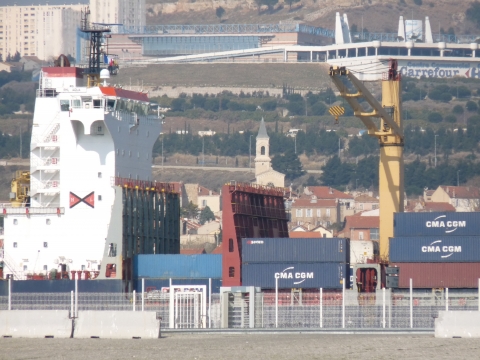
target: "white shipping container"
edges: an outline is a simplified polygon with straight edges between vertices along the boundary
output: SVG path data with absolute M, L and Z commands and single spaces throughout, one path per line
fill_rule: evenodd
M 373 259 L 374 253 L 374 241 L 350 241 L 350 265 L 365 263 L 367 262 L 367 259 Z

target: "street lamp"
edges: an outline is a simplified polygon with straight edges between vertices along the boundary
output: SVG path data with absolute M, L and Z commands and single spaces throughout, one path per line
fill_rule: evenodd
M 437 165 L 437 155 L 436 146 L 436 142 L 437 136 L 438 136 L 440 135 L 436 135 L 434 136 L 435 140 L 435 161 L 434 159 L 435 169 Z

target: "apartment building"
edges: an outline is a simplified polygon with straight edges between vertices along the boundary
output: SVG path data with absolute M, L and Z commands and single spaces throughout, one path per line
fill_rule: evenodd
M 5 61 L 9 53 L 12 57 L 17 51 L 22 56 L 37 56 L 40 60 L 47 61 L 62 54 L 76 56 L 76 35 L 77 29 L 80 25 L 81 15 L 81 10 L 88 6 L 90 0 L 3 0 L 0 4 L 0 53 Z
M 112 33 L 116 32 L 120 29 L 124 29 L 128 32 L 140 31 L 146 24 L 146 15 L 145 0 L 90 0 L 91 21 L 96 23 L 117 24 L 121 24 L 121 27 L 112 27 Z

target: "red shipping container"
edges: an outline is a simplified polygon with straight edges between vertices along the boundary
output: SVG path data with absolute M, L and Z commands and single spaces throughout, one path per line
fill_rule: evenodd
M 388 265 L 391 267 L 399 267 L 399 288 L 409 288 L 409 282 L 411 278 L 413 282 L 413 288 L 478 288 L 480 275 L 480 263 L 396 263 Z

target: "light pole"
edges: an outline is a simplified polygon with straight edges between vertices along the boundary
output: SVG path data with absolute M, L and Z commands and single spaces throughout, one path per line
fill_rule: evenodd
M 161 147 L 162 157 L 161 165 L 163 169 L 164 163 L 164 144 L 163 142 L 164 140 L 162 135 Z
M 251 169 L 251 141 L 252 133 L 249 138 L 250 143 L 249 144 L 249 169 Z
M 457 188 L 459 185 L 459 174 L 460 170 L 457 170 Z
M 434 136 L 435 140 L 435 154 L 434 163 L 436 169 L 437 163 L 437 153 L 436 142 L 437 144 L 436 140 L 438 135 L 436 135 Z

